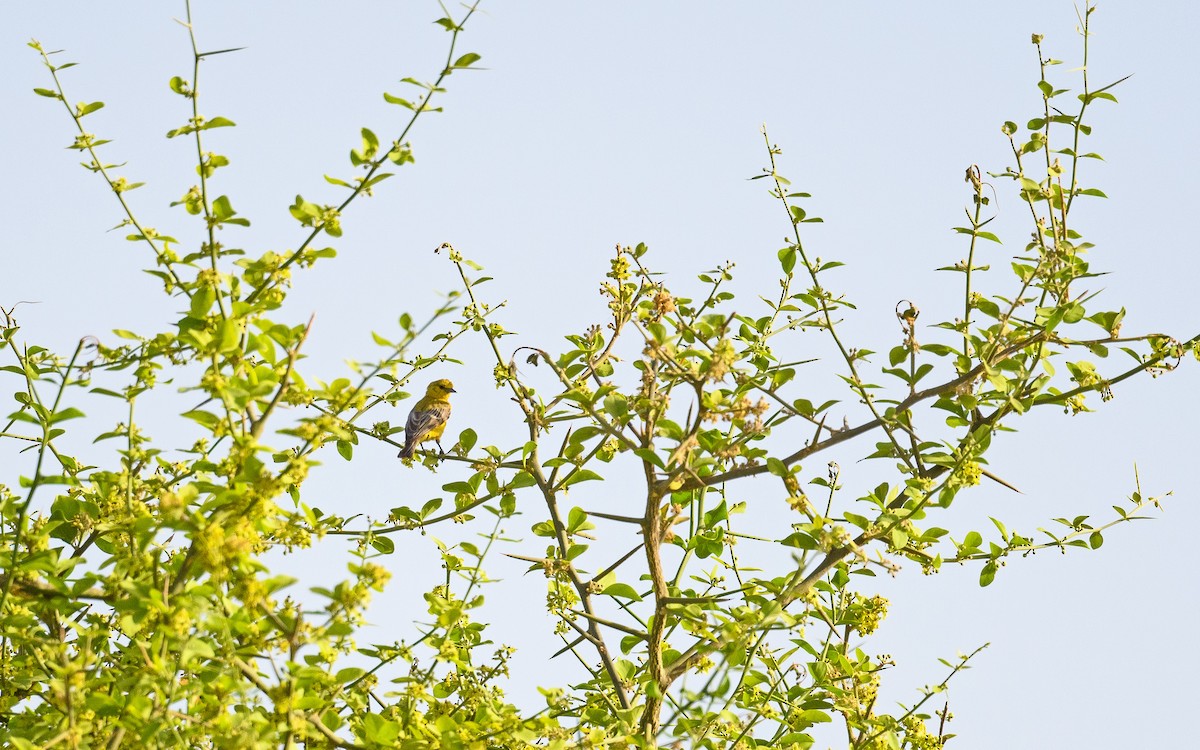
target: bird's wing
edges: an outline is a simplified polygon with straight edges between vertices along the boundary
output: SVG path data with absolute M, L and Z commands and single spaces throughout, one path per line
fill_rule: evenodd
M 450 415 L 450 404 L 445 401 L 431 403 L 428 407 L 421 409 L 413 409 L 408 416 L 405 429 L 406 441 L 409 445 L 414 445 L 420 442 L 423 437 L 433 429 L 445 423 Z

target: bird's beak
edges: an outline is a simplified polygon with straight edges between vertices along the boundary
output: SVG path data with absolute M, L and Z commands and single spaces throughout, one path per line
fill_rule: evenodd
M 457 392 L 456 389 L 451 388 L 450 387 L 449 392 L 455 393 Z

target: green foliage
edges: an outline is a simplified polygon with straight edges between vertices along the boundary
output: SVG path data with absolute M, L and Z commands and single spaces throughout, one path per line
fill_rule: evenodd
M 827 283 L 838 262 L 816 259 L 803 243 L 802 225 L 815 222 L 778 168 L 779 150 L 763 132 L 768 164 L 761 174 L 791 236 L 780 251 L 779 295 L 734 309 L 730 265 L 702 274 L 692 286 L 652 270 L 646 246 L 618 247 L 601 288 L 608 322 L 571 335 L 561 352 L 525 347 L 506 354 L 498 304 L 480 297 L 480 266 L 444 245 L 461 285 L 444 306 L 373 337 L 382 353 L 329 383 L 304 378 L 302 351 L 311 325 L 277 317 L 295 273 L 335 256 L 317 237 L 339 238 L 347 208 L 414 157 L 407 135 L 452 75 L 481 59 L 454 49 L 475 8 L 436 22 L 450 33 L 448 60 L 432 84 L 406 78 L 416 97 L 385 96 L 410 118 L 391 141 L 365 128 L 349 159 L 355 175 L 325 179 L 349 192 L 337 206 L 297 198 L 289 210 L 302 229 L 294 250 L 256 253 L 218 241 L 250 223 L 211 182 L 229 159 L 206 150 L 210 130 L 235 127 L 229 119 L 200 115 L 197 78 L 203 54 L 195 45 L 192 77 L 169 79 L 191 114 L 166 137 L 192 139 L 198 180 L 175 205 L 203 223 L 204 240 L 192 250 L 140 222 L 123 194 L 136 187 L 98 154 L 103 144 L 81 124 L 102 102 L 69 106 L 54 58 L 35 42 L 54 84 L 34 93 L 62 102 L 79 132 L 71 144 L 116 195 L 131 241 L 152 250 L 152 273 L 182 310 L 180 319 L 82 342 L 67 356 L 21 341 L 13 310 L 5 311 L 0 348 L 16 403 L 0 437 L 25 449 L 16 489 L 0 486 L 0 737 L 12 747 L 70 746 L 457 748 L 687 746 L 808 748 L 815 727 L 837 721 L 855 748 L 940 748 L 952 736 L 925 706 L 975 654 L 947 662 L 947 678 L 898 711 L 876 705 L 881 670 L 890 662 L 864 648 L 887 614 L 888 600 L 868 591 L 873 574 L 909 561 L 932 574 L 948 563 L 977 563 L 985 587 L 1008 561 L 1045 549 L 1097 549 L 1107 529 L 1158 503 L 1138 491 L 1107 520 L 1060 518 L 1035 532 L 941 528 L 936 519 L 984 479 L 1005 483 L 985 467 L 992 439 L 1014 417 L 1039 408 L 1078 413 L 1126 378 L 1172 368 L 1200 338 L 1120 334 L 1125 310 L 1105 311 L 1078 283 L 1094 275 L 1071 210 L 1077 196 L 1104 196 L 1079 182 L 1088 108 L 1113 96 L 1083 80 L 1078 109 L 1065 115 L 1066 91 L 1051 84 L 1038 37 L 1040 110 L 1025 133 L 1005 122 L 1014 162 L 991 178 L 1010 182 L 1032 215 L 1032 239 L 1013 257 L 1005 294 L 981 295 L 977 244 L 1002 242 L 987 226 L 990 184 L 971 166 L 965 260 L 946 268 L 964 281 L 962 317 L 933 325 L 935 341 L 918 337 L 918 306 L 906 300 L 895 308 L 902 335 L 886 356 L 848 345 L 838 326 L 854 305 Z M 380 524 L 323 514 L 305 500 L 302 485 L 329 444 L 347 462 L 367 440 L 397 445 L 401 428 L 364 418 L 377 407 L 404 402 L 413 376 L 441 362 L 464 334 L 488 340 L 497 387 L 509 390 L 525 432 L 515 446 L 481 445 L 477 429 L 464 429 L 448 455 L 422 454 L 425 465 L 451 474 L 440 498 L 397 508 Z M 540 710 L 512 705 L 501 692 L 512 650 L 492 644 L 474 613 L 483 604 L 484 562 L 520 505 L 533 534 L 513 555 L 544 577 L 562 651 L 576 654 L 591 676 L 570 687 L 545 685 Z M 416 636 L 389 644 L 357 645 L 366 605 L 391 577 L 384 561 L 402 538 L 449 521 L 482 531 L 483 543 L 437 543 L 445 580 L 426 594 Z M 302 605 L 287 594 L 297 582 L 269 571 L 264 554 L 329 543 L 331 535 L 355 542 L 345 578 L 314 590 L 322 605 Z M 829 338 L 837 353 L 847 401 L 821 399 L 797 362 L 780 361 L 787 342 L 807 328 Z M 147 435 L 138 406 L 169 381 L 197 398 L 179 419 L 195 440 L 172 448 Z M 857 498 L 846 494 L 837 464 L 811 462 L 822 453 L 868 433 L 877 440 L 862 455 L 885 463 L 892 478 Z M 638 496 L 602 511 L 570 504 L 570 494 L 622 479 Z M 67 435 L 116 442 L 117 462 L 93 467 L 61 448 Z M 791 520 L 771 538 L 751 535 L 740 521 L 776 498 Z M 98 426 L 83 411 L 95 399 L 119 401 L 127 417 L 115 426 Z M 745 562 L 762 548 L 791 555 L 790 565 L 761 570 Z M 1096 363 L 1116 345 L 1131 359 L 1112 374 Z

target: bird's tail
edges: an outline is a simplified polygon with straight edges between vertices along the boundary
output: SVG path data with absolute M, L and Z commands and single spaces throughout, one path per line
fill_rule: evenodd
M 406 441 L 405 445 L 403 446 L 398 454 L 398 458 L 412 458 L 415 445 L 413 443 Z

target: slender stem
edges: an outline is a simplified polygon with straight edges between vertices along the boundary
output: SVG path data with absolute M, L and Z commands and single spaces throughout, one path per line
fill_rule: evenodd
M 940 385 L 912 393 L 893 407 L 896 413 L 904 412 L 918 403 L 950 392 L 976 379 L 995 361 L 1000 360 L 1021 349 L 1035 344 L 1042 339 L 1044 333 L 1040 333 L 1011 345 L 997 354 L 992 361 L 981 363 L 968 372 Z M 809 456 L 868 432 L 882 425 L 882 419 L 878 417 L 854 427 L 841 430 L 822 441 L 813 443 L 781 459 L 784 464 L 789 466 Z M 742 477 L 768 473 L 766 465 L 745 465 L 729 471 L 685 482 L 684 488 L 691 486 L 711 486 Z
M 208 178 L 202 142 L 201 118 L 198 105 L 200 63 L 203 58 L 198 49 L 194 28 L 192 23 L 191 0 L 185 0 L 187 27 L 193 55 L 193 74 L 189 98 L 191 102 L 193 133 L 196 150 L 197 166 L 200 181 L 201 205 L 206 225 L 208 256 L 213 277 L 213 284 L 216 291 L 215 300 L 222 320 L 227 318 L 225 302 L 220 292 L 218 269 L 219 250 L 215 237 L 216 226 L 208 191 Z
M 19 509 L 14 531 L 11 556 L 9 564 L 9 575 L 5 576 L 0 592 L 0 617 L 2 617 L 9 596 L 13 581 L 17 574 L 22 540 L 25 531 L 30 508 L 36 492 L 43 482 L 42 467 L 50 445 L 54 416 L 57 412 L 66 388 L 70 385 L 70 376 L 77 360 L 86 345 L 86 340 L 80 340 L 67 366 L 63 372 L 53 403 L 48 412 L 38 397 L 28 361 L 29 356 L 27 348 L 24 355 L 18 355 L 22 360 L 27 389 L 30 399 L 38 403 L 44 412 L 39 419 L 42 435 L 39 441 L 34 470 L 26 496 Z M 7 630 L 0 641 L 0 653 L 7 647 Z
M 963 326 L 963 354 L 966 366 L 962 369 L 967 369 L 972 358 L 970 348 L 971 316 L 974 307 L 972 297 L 973 291 L 972 286 L 975 254 L 978 238 L 978 231 L 981 226 L 981 216 L 983 201 L 983 187 L 977 167 L 972 166 L 968 173 L 972 181 L 973 186 L 975 207 L 974 214 L 971 218 L 972 231 L 965 271 L 965 282 Z
M 538 438 L 543 428 L 538 409 L 529 396 L 527 389 L 518 382 L 514 376 L 505 380 L 527 422 L 530 449 L 525 460 L 525 469 L 533 478 L 542 495 L 550 517 L 559 554 L 567 562 L 566 573 L 579 598 L 582 610 L 589 618 L 588 632 L 623 710 L 630 707 L 630 701 L 624 690 L 614 662 L 596 620 L 589 583 L 583 580 L 573 565 L 569 563 L 568 552 L 571 546 L 559 509 L 557 497 L 558 491 L 544 473 L 539 453 Z M 475 295 L 473 286 L 467 275 L 462 258 L 453 248 L 447 246 L 452 261 L 458 270 L 467 292 L 470 303 L 467 312 L 467 319 L 481 315 L 484 309 Z M 498 365 L 507 368 L 508 364 L 499 349 L 497 335 L 488 324 L 479 327 L 486 338 Z M 537 350 L 539 355 L 553 368 L 558 376 L 570 388 L 569 381 L 546 353 Z M 624 440 L 629 439 L 609 425 L 610 430 Z M 597 414 L 596 419 L 604 421 Z
M 360 195 L 367 190 L 372 178 L 388 160 L 391 153 L 402 145 L 421 114 L 431 110 L 429 104 L 436 92 L 442 91 L 441 84 L 453 69 L 454 53 L 459 35 L 479 7 L 479 1 L 469 6 L 462 20 L 457 23 L 452 31 L 446 62 L 436 80 L 428 89 L 428 93 L 419 102 L 405 126 L 395 140 L 393 148 L 371 162 L 367 172 L 353 188 L 349 196 L 336 207 L 336 211 L 339 215 Z M 296 249 L 280 265 L 278 270 L 285 270 L 297 260 L 323 230 L 322 226 L 316 226 Z M 254 290 L 246 299 L 247 303 L 254 302 L 267 288 L 267 284 Z
M 855 364 L 855 357 L 846 347 L 837 333 L 828 291 L 821 284 L 818 277 L 819 269 L 811 262 L 804 248 L 799 231 L 799 223 L 793 215 L 788 197 L 781 179 L 777 172 L 775 156 L 780 152 L 772 145 L 765 127 L 761 130 L 769 153 L 770 175 L 775 185 L 775 197 L 781 202 L 792 226 L 792 242 L 813 284 L 814 295 L 822 320 L 822 326 L 829 334 L 839 351 L 850 373 L 848 380 L 852 390 L 863 400 L 878 424 L 884 430 L 895 449 L 897 457 L 903 461 L 911 472 L 916 472 L 912 460 L 896 438 L 891 422 L 891 418 L 885 419 L 879 412 L 874 399 L 866 388 Z
M 177 289 L 190 298 L 192 293 L 175 272 L 172 259 L 165 247 L 160 247 L 156 242 L 157 234 L 140 223 L 124 197 L 125 186 L 112 177 L 108 171 L 111 165 L 105 165 L 96 151 L 94 136 L 84 129 L 81 117 L 67 102 L 67 97 L 58 75 L 58 68 L 52 64 L 47 53 L 38 44 L 36 48 L 50 72 L 60 100 L 75 124 L 80 135 L 73 147 L 82 150 L 86 150 L 93 160 L 85 167 L 100 174 L 113 192 L 125 214 L 127 222 L 138 231 L 138 239 L 147 243 L 154 253 L 159 263 L 164 267 L 174 283 L 173 289 Z

